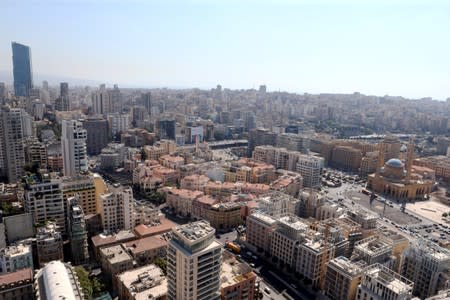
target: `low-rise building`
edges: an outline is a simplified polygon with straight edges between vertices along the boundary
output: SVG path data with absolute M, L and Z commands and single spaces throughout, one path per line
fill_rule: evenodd
M 155 259 L 159 257 L 163 259 L 166 255 L 168 241 L 162 236 L 150 236 L 128 242 L 124 244 L 127 249 L 132 256 L 136 263 L 141 266 L 153 263 Z
M 116 275 L 117 275 L 126 271 L 133 269 L 133 259 L 127 250 L 125 246 L 121 245 L 115 245 L 109 247 L 101 248 L 99 252 L 100 252 L 100 260 L 102 269 L 108 280 L 112 285 L 114 290 L 117 291 L 117 286 Z
M 120 300 L 142 300 L 146 299 L 157 300 L 163 300 L 167 299 L 167 280 L 160 268 L 154 265 L 147 265 L 133 270 L 127 271 L 119 275 L 117 279 L 118 283 L 118 295 Z
M 2 249 L 0 249 L 0 274 L 8 273 L 10 272 L 14 272 L 18 270 L 29 268 L 33 269 L 33 262 L 31 246 L 29 245 L 20 244 L 16 245 L 12 245 Z
M 61 234 L 56 224 L 57 223 L 50 222 L 44 226 L 37 228 L 36 240 L 38 261 L 39 267 L 42 267 L 46 264 L 51 261 L 59 260 L 63 260 L 63 242 Z
M 0 275 L 0 300 L 21 299 L 33 299 L 33 271 L 31 268 L 27 268 L 8 273 Z
M 255 289 L 255 285 L 257 276 L 247 264 L 238 262 L 232 254 L 226 252 L 223 254 L 224 260 L 222 264 L 220 290 L 221 292 L 221 300 L 230 300 L 234 299 L 245 300 L 252 300 L 256 298 Z

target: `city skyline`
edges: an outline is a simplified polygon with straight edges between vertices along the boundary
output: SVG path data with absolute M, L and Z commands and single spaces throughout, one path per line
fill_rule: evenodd
M 64 79 L 70 77 L 99 82 L 116 83 L 124 87 L 214 88 L 217 84 L 233 89 L 256 88 L 261 84 L 266 84 L 269 91 L 286 91 L 300 93 L 360 93 L 379 96 L 388 95 L 412 98 L 432 97 L 443 101 L 449 97 L 450 61 L 447 55 L 450 45 L 445 39 L 445 28 L 449 27 L 445 2 L 437 1 L 431 6 L 422 1 L 368 2 L 362 5 L 350 0 L 337 4 L 332 1 L 322 1 L 318 3 L 285 1 L 280 4 L 272 1 L 239 3 L 193 1 L 167 4 L 156 1 L 148 4 L 136 1 L 133 8 L 114 1 L 81 4 L 69 1 L 62 3 L 19 3 L 7 2 L 1 5 L 7 11 L 2 28 L 12 28 L 0 35 L 0 56 L 6 58 L 0 61 L 0 72 L 9 72 L 12 79 L 11 41 L 22 43 L 32 48 L 33 71 L 36 75 L 47 74 Z M 24 17 L 18 24 L 13 17 L 19 14 Z M 44 22 L 41 16 L 52 15 Z

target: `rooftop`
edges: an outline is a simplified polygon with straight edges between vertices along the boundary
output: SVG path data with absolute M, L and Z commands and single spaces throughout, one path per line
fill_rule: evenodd
M 151 236 L 128 242 L 124 245 L 134 254 L 135 254 L 147 251 L 154 249 L 156 249 L 167 246 L 167 241 L 159 237 L 155 236 Z
M 382 265 L 378 264 L 374 264 L 366 269 L 364 273 L 370 277 L 372 281 L 375 280 L 379 281 L 380 283 L 395 293 L 400 294 L 411 293 L 413 286 L 413 282 L 405 278 L 393 271 Z
M 107 247 L 100 249 L 100 252 L 102 256 L 106 257 L 110 264 L 114 264 L 127 261 L 131 261 L 133 260 L 131 256 L 128 253 L 123 245 L 116 245 L 108 247 Z
M 357 261 L 359 262 L 352 261 L 345 257 L 341 256 L 331 260 L 329 263 L 329 267 L 332 267 L 337 268 L 349 275 L 352 276 L 356 276 L 361 274 L 363 273 L 365 264 L 363 262 Z
M 138 237 L 142 238 L 143 237 L 151 236 L 165 233 L 171 231 L 173 227 L 175 227 L 177 224 L 163 217 L 160 218 L 160 223 L 157 225 L 152 226 L 148 225 L 141 224 L 135 227 L 134 231 Z
M 206 221 L 203 220 L 195 222 L 178 226 L 173 229 L 174 233 L 185 240 L 191 241 L 195 241 L 206 238 L 210 236 L 214 235 L 215 229 Z
M 167 280 L 164 276 L 160 268 L 152 264 L 143 267 L 125 272 L 119 275 L 118 276 L 119 281 L 126 287 L 136 300 L 141 300 L 156 299 L 167 294 Z
M 133 231 L 129 230 L 122 230 L 115 234 L 108 235 L 102 234 L 92 237 L 92 241 L 93 245 L 95 248 L 114 244 L 123 243 L 137 238 L 136 234 Z
M 3 286 L 6 286 L 12 284 L 17 285 L 17 283 L 19 283 L 29 281 L 33 280 L 33 270 L 30 268 L 25 268 L 27 269 L 22 269 L 17 271 L 4 274 L 0 274 L 0 288 L 1 290 Z

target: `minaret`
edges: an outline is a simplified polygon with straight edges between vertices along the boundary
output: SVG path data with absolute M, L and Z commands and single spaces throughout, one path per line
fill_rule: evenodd
M 379 178 L 380 174 L 380 171 L 384 164 L 384 157 L 386 146 L 384 142 L 383 142 L 379 144 L 379 151 L 377 164 L 375 176 L 377 178 Z
M 407 154 L 406 169 L 407 173 L 406 175 L 406 179 L 408 182 L 411 178 L 412 167 L 414 156 L 414 145 L 411 140 L 411 142 L 408 145 L 407 150 Z

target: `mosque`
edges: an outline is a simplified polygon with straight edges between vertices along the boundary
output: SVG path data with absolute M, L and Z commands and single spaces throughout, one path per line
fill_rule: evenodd
M 384 164 L 384 156 L 386 145 L 387 144 L 381 143 L 380 146 L 376 171 L 377 172 L 368 176 L 367 188 L 379 193 L 387 195 L 392 198 L 398 200 L 408 200 L 423 199 L 424 196 L 432 192 L 434 181 L 432 180 L 432 176 L 427 176 L 426 171 L 425 173 L 413 172 L 413 166 L 414 146 L 411 142 L 407 148 L 407 157 L 404 164 L 399 158 L 391 158 Z

